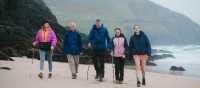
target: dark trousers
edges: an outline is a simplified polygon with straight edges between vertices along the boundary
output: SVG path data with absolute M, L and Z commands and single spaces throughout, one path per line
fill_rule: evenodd
M 121 57 L 114 57 L 115 71 L 115 76 L 116 80 L 123 81 L 124 75 L 124 65 L 125 59 Z
M 94 53 L 93 59 L 94 67 L 96 71 L 96 75 L 103 78 L 104 76 L 104 67 L 105 59 L 104 61 L 105 52 L 103 51 L 101 52 L 97 51 L 92 52 Z

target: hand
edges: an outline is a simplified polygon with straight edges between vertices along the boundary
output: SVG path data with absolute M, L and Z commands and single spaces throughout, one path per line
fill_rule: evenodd
M 54 46 L 51 46 L 51 50 L 53 51 L 54 50 Z
M 37 42 L 35 41 L 31 44 L 35 47 L 37 44 Z
M 113 52 L 112 50 L 110 53 L 110 54 L 112 57 L 114 53 Z
M 111 49 L 108 48 L 106 51 L 108 52 L 112 52 Z
M 88 43 L 88 47 L 91 48 L 91 43 Z
M 122 58 L 126 58 L 124 54 L 122 57 Z

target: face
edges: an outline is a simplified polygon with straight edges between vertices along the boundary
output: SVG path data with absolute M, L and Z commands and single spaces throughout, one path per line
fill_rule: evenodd
M 69 25 L 69 29 L 72 31 L 76 30 L 76 24 L 74 23 L 70 23 Z
M 135 32 L 137 36 L 138 35 L 140 34 L 140 26 L 134 26 L 134 30 L 133 28 L 134 34 Z
M 96 27 L 99 28 L 100 28 L 102 24 L 100 23 L 102 22 L 96 22 Z
M 49 23 L 45 23 L 43 27 L 45 28 L 49 28 Z
M 121 32 L 120 30 L 115 30 L 115 32 L 116 36 L 120 36 Z

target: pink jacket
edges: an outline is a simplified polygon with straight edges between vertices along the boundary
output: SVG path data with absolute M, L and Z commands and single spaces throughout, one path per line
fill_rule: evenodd
M 37 33 L 35 41 L 39 44 L 39 42 L 47 42 L 51 42 L 51 45 L 55 47 L 57 42 L 57 38 L 55 32 L 51 29 L 53 28 L 49 28 L 47 32 L 47 33 L 45 41 L 43 40 L 43 36 L 42 32 L 43 34 L 43 29 L 40 29 Z
M 127 44 L 126 38 L 124 37 L 114 37 L 112 41 L 113 43 L 113 56 L 116 57 L 123 57 L 124 59 L 125 55 L 125 49 L 128 45 Z

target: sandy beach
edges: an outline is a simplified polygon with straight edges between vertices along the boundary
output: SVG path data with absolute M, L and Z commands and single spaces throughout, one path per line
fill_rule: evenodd
M 48 73 L 48 64 L 49 63 L 45 62 L 45 72 L 44 76 L 45 76 L 42 80 L 37 77 L 39 70 L 39 61 L 35 59 L 33 64 L 31 63 L 31 59 L 28 59 L 24 57 L 14 57 L 13 59 L 16 61 L 0 61 L 0 67 L 10 67 L 11 69 L 12 70 L 8 70 L 0 69 L 0 88 L 137 88 L 136 85 L 135 71 L 126 69 L 125 72 L 124 84 L 120 85 L 116 84 L 113 83 L 112 68 L 111 64 L 106 64 L 105 71 L 105 81 L 103 82 L 99 82 L 94 80 L 95 73 L 94 69 L 92 65 L 90 66 L 89 75 L 89 80 L 87 80 L 87 73 L 88 65 L 80 65 L 78 77 L 77 79 L 71 79 L 71 76 L 69 68 L 67 63 L 55 62 L 53 63 L 54 67 L 53 71 L 53 75 L 52 79 L 48 79 L 47 77 Z M 200 80 L 194 79 L 187 77 L 171 75 L 148 72 L 146 73 L 147 77 L 147 85 L 140 88 L 199 88 L 200 86 Z

